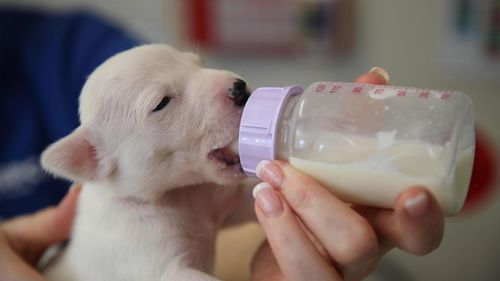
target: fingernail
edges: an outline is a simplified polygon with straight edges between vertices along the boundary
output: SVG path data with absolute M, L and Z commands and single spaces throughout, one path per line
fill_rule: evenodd
M 417 217 L 421 216 L 425 214 L 429 206 L 429 199 L 427 193 L 423 192 L 420 192 L 405 200 L 404 206 L 409 215 L 413 217 Z
M 266 182 L 262 182 L 255 186 L 252 193 L 257 203 L 266 216 L 270 217 L 274 217 L 278 216 L 283 213 L 283 206 L 280 199 L 273 188 L 270 184 Z
M 374 67 L 368 72 L 371 73 L 375 73 L 383 77 L 386 82 L 388 83 L 390 81 L 390 77 L 388 73 L 384 68 L 378 67 Z
M 270 161 L 266 160 L 262 160 L 257 166 L 256 169 L 256 173 L 259 178 L 270 183 L 275 186 L 278 187 L 280 186 L 283 180 L 283 172 L 282 172 L 280 167 L 274 163 Z

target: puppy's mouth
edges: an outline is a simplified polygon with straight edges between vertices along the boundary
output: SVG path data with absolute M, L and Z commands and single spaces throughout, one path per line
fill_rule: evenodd
M 210 160 L 225 164 L 225 165 L 230 166 L 239 166 L 241 169 L 239 155 L 232 150 L 229 145 L 224 147 L 215 149 L 211 151 L 208 155 L 208 157 Z

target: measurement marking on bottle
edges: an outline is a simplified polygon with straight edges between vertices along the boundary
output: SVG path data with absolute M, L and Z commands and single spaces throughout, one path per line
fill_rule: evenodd
M 355 86 L 352 91 L 354 94 L 361 94 L 361 93 L 363 89 L 363 87 L 359 86 Z
M 400 97 L 405 97 L 407 95 L 407 91 L 405 90 L 401 90 L 403 89 L 399 90 L 398 89 L 397 96 Z
M 407 97 L 413 97 L 421 99 L 428 99 L 432 97 L 441 100 L 447 100 L 453 98 L 453 92 L 445 90 L 439 90 L 421 89 L 413 87 L 403 87 L 388 85 L 377 85 L 340 82 L 319 82 L 314 89 L 315 93 L 320 94 L 328 93 L 333 94 L 349 93 L 357 95 L 368 94 L 372 95 L 372 98 L 381 98 L 394 96 L 402 98 Z
M 330 92 L 330 93 L 335 94 L 339 93 L 342 88 L 342 85 L 340 84 L 333 84 L 331 89 Z
M 429 97 L 430 92 L 428 91 L 422 91 L 421 93 L 420 91 L 419 98 L 426 99 Z
M 443 92 L 442 94 L 441 92 L 441 95 L 440 99 L 442 100 L 446 100 L 450 98 L 451 94 L 452 93 L 447 92 Z
M 326 88 L 326 83 L 319 83 L 316 88 L 315 91 L 316 93 L 320 93 L 324 91 Z

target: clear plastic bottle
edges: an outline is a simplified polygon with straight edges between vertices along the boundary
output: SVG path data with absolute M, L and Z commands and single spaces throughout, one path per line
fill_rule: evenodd
M 447 215 L 455 214 L 461 209 L 466 197 L 471 174 L 475 148 L 474 121 L 474 110 L 472 100 L 463 93 L 401 87 L 335 82 L 316 82 L 304 90 L 299 86 L 280 88 L 260 88 L 253 92 L 245 107 L 240 127 L 239 150 L 242 167 L 248 175 L 255 176 L 255 169 L 259 161 L 275 159 L 287 160 L 296 169 L 313 177 L 346 202 L 386 208 L 392 208 L 400 192 L 411 186 L 424 186 L 433 193 Z

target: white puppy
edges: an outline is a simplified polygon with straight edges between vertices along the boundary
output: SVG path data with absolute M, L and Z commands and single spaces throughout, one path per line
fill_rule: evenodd
M 237 156 L 227 146 L 238 137 L 238 128 L 245 97 L 239 97 L 238 89 L 232 91 L 233 95 L 228 95 L 228 88 L 245 86 L 236 74 L 226 71 L 203 68 L 198 57 L 190 53 L 184 53 L 163 45 L 144 45 L 116 55 L 97 68 L 88 79 L 80 97 L 80 126 L 72 133 L 49 147 L 42 155 L 42 164 L 45 169 L 57 176 L 84 183 L 78 204 L 78 213 L 73 229 L 71 241 L 62 255 L 46 269 L 45 273 L 50 281 L 143 280 L 216 280 L 209 275 L 213 266 L 214 244 L 218 228 L 252 213 L 248 192 L 241 185 L 244 178 Z

